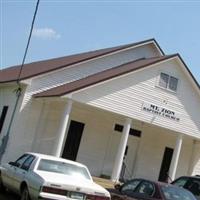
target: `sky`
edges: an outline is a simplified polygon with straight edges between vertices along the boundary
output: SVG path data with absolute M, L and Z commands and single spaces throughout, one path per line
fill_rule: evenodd
M 40 0 L 39 7 L 28 52 L 26 59 L 26 63 L 74 54 L 99 49 L 137 42 L 151 38 L 155 38 L 165 53 L 170 54 L 179 53 L 200 85 L 200 0 L 196 1 L 141 1 L 128 1 L 106 0 L 90 1 L 84 0 L 80 1 L 56 0 Z M 25 49 L 35 8 L 36 4 L 36 0 L 28 0 L 24 1 L 20 0 L 0 0 L 0 30 L 1 34 L 0 45 L 0 69 L 16 65 L 21 64 Z

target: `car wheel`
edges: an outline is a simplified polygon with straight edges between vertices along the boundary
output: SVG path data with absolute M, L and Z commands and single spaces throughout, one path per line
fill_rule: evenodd
M 5 188 L 2 181 L 1 174 L 0 172 L 0 190 L 1 192 L 5 192 Z
M 21 199 L 19 200 L 30 200 L 29 192 L 27 187 L 25 186 L 22 191 L 21 195 Z

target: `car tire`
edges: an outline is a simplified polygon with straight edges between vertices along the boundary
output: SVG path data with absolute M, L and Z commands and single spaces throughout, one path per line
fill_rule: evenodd
M 20 200 L 31 200 L 30 197 L 29 192 L 27 187 L 26 186 L 22 189 L 21 196 Z
M 2 181 L 1 174 L 0 172 L 0 192 L 3 193 L 5 192 L 5 188 Z

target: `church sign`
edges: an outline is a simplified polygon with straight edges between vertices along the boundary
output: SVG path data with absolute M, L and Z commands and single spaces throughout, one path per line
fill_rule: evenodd
M 180 121 L 180 119 L 177 113 L 176 112 L 166 108 L 159 106 L 158 106 L 154 104 L 144 102 L 142 106 L 142 110 L 145 111 L 146 111 L 155 115 L 161 116 L 178 122 Z

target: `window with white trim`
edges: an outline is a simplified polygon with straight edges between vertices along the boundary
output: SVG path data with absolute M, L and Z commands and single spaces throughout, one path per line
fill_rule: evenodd
M 177 90 L 178 83 L 178 79 L 175 77 L 174 77 L 162 72 L 160 75 L 159 84 L 158 82 L 159 87 L 161 87 L 171 91 L 176 92 Z

